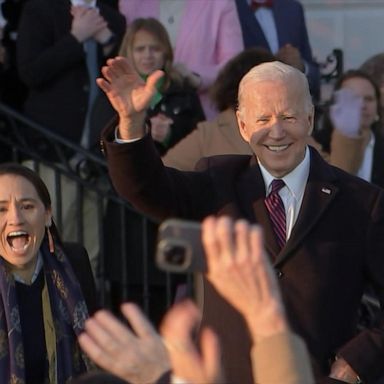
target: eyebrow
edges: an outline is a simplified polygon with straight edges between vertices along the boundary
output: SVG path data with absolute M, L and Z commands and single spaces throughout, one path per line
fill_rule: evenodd
M 37 199 L 31 197 L 29 198 L 30 197 L 27 197 L 23 198 L 19 200 L 16 201 L 20 202 L 37 202 Z M 9 203 L 9 200 L 0 200 L 0 204 L 5 204 Z

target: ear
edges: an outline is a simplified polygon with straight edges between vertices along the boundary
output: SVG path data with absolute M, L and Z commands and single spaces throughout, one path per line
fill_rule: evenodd
M 249 136 L 245 127 L 245 122 L 243 121 L 242 114 L 238 109 L 236 112 L 236 116 L 240 134 L 245 141 L 249 143 L 250 141 L 250 140 Z
M 309 115 L 308 116 L 308 123 L 309 125 L 308 136 L 312 136 L 311 135 L 313 131 L 314 125 L 314 107 L 312 107 L 312 109 Z

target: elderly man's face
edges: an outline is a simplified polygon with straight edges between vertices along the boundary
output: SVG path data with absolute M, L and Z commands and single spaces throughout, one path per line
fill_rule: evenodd
M 240 106 L 237 117 L 241 135 L 249 144 L 263 166 L 275 177 L 282 177 L 291 172 L 304 158 L 307 138 L 311 134 L 313 122 L 313 107 L 309 112 L 306 106 L 304 95 L 300 86 L 296 81 L 283 82 L 271 81 L 255 82 L 249 81 L 244 87 Z

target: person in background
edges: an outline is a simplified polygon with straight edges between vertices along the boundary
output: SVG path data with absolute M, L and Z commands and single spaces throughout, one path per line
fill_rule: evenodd
M 95 80 L 99 74 L 100 67 L 104 64 L 107 58 L 116 54 L 125 30 L 125 19 L 120 13 L 101 2 L 81 0 L 29 0 L 24 6 L 19 25 L 17 45 L 17 61 L 20 77 L 28 88 L 28 96 L 23 109 L 26 116 L 62 137 L 87 149 L 93 148 L 98 142 L 99 132 L 94 132 L 89 124 L 91 108 L 98 92 Z M 32 137 L 32 145 L 37 147 L 37 151 L 47 160 L 57 160 L 47 142 L 35 142 Z
M 16 48 L 18 35 L 18 29 L 20 17 L 24 6 L 29 0 L 2 0 L 0 3 L 0 8 L 4 24 L 1 40 L 2 46 L 4 51 L 3 56 L 1 76 L 0 100 L 7 105 L 19 111 L 21 111 L 27 95 L 27 88 L 21 80 L 17 70 Z
M 120 56 L 126 57 L 137 74 L 144 80 L 153 72 L 160 69 L 166 74 L 156 86 L 156 92 L 146 112 L 146 119 L 153 139 L 159 154 L 164 154 L 185 136 L 195 129 L 198 122 L 204 120 L 204 115 L 199 98 L 195 89 L 173 68 L 173 52 L 167 31 L 159 21 L 153 18 L 137 18 L 130 24 L 124 37 L 119 52 Z M 115 227 L 120 225 L 121 209 L 113 202 L 109 202 L 106 212 L 106 220 L 111 223 L 106 230 L 106 244 L 110 244 L 108 250 L 109 257 L 105 268 L 112 287 L 114 302 L 119 307 L 121 301 L 122 287 L 121 258 L 125 257 L 127 266 L 126 271 L 128 277 L 130 300 L 139 303 L 143 303 L 142 276 L 143 266 L 145 262 L 149 272 L 148 284 L 150 289 L 147 295 L 150 299 L 151 309 L 149 313 L 152 320 L 157 323 L 163 315 L 167 307 L 166 298 L 166 275 L 155 268 L 154 263 L 154 251 L 157 232 L 157 225 L 149 221 L 145 229 L 147 241 L 143 243 L 137 240 L 143 236 L 143 220 L 140 216 L 130 210 L 126 210 L 124 216 L 127 232 L 123 234 Z M 97 115 L 100 116 L 102 110 L 106 111 L 103 118 L 94 117 L 101 129 L 116 113 L 110 104 L 105 95 L 101 95 L 97 105 Z M 127 245 L 125 253 L 120 249 L 116 240 L 117 236 L 124 236 Z M 149 256 L 148 261 L 144 257 L 146 248 Z M 174 290 L 174 284 L 172 279 L 172 295 Z
M 120 46 L 119 55 L 128 58 L 131 64 L 144 80 L 154 71 L 160 69 L 164 71 L 165 75 L 160 82 L 156 85 L 157 91 L 151 102 L 147 112 L 147 117 L 153 139 L 160 154 L 163 155 L 185 136 L 195 129 L 198 122 L 204 120 L 204 114 L 196 91 L 187 79 L 183 78 L 173 66 L 173 52 L 167 31 L 159 21 L 153 18 L 137 18 L 130 24 Z M 95 113 L 99 115 L 101 110 L 105 109 L 105 116 L 101 119 L 94 117 L 95 123 L 99 125 L 101 130 L 105 125 L 116 113 L 104 95 L 100 95 L 101 99 L 97 104 Z M 102 103 L 108 103 L 104 107 Z
M 236 115 L 238 86 L 242 77 L 254 66 L 266 61 L 274 61 L 275 57 L 270 53 L 262 48 L 249 48 L 240 53 L 228 61 L 220 71 L 210 91 L 211 96 L 219 113 L 215 118 L 209 121 L 200 122 L 192 132 L 167 152 L 162 158 L 165 165 L 183 170 L 194 170 L 196 164 L 201 158 L 214 155 L 225 154 L 251 154 L 252 151 L 249 145 L 240 135 L 236 119 Z
M 359 69 L 369 75 L 373 79 L 374 79 L 380 90 L 380 110 L 381 108 L 380 116 L 384 116 L 384 53 L 380 53 L 368 58 L 362 65 L 361 65 Z
M 2 163 L 0 167 L 0 224 L 1 229 L 0 250 L 0 329 L 1 341 L 0 368 L 0 382 L 5 383 L 24 382 L 28 384 L 47 382 L 61 384 L 93 367 L 78 347 L 77 336 L 83 331 L 85 319 L 98 308 L 94 282 L 87 254 L 84 248 L 77 244 L 62 243 L 56 229 L 52 216 L 50 195 L 45 185 L 36 173 L 21 165 L 12 163 Z
M 243 38 L 245 47 L 263 47 L 269 50 L 280 60 L 297 68 L 305 73 L 308 79 L 312 96 L 314 101 L 318 101 L 320 97 L 320 74 L 319 67 L 313 57 L 306 25 L 304 12 L 302 4 L 296 0 L 236 0 L 236 4 L 242 31 Z
M 208 94 L 209 88 L 215 79 L 220 68 L 232 57 L 243 50 L 243 45 L 239 20 L 233 0 L 208 1 L 204 0 L 180 0 L 176 1 L 166 0 L 119 0 L 119 11 L 125 16 L 128 26 L 135 18 L 150 17 L 158 19 L 165 27 L 169 34 L 174 53 L 174 63 L 180 74 L 191 82 L 199 92 L 200 99 L 207 119 L 213 118 L 217 113 L 210 100 Z
M 310 384 L 314 382 L 307 350 L 302 340 L 290 330 L 280 294 L 276 276 L 265 254 L 260 227 L 250 225 L 244 220 L 233 221 L 227 217 L 218 218 L 209 217 L 204 220 L 202 228 L 202 239 L 206 255 L 208 268 L 207 277 L 223 298 L 240 311 L 252 336 L 252 362 L 256 384 L 278 383 L 295 384 Z M 128 328 L 106 311 L 100 311 L 86 322 L 86 331 L 78 337 L 83 350 L 102 367 L 132 384 L 145 382 L 170 383 L 185 382 L 199 384 L 203 383 L 220 384 L 229 382 L 223 375 L 220 357 L 220 341 L 211 329 L 204 328 L 197 348 L 194 332 L 201 320 L 201 314 L 197 308 L 189 299 L 174 305 L 167 313 L 160 327 L 161 338 L 137 307 L 130 303 L 123 304 L 121 310 L 133 329 Z M 170 368 L 172 372 L 172 379 L 168 378 Z
M 24 112 L 27 117 L 58 136 L 89 151 L 99 152 L 99 133 L 90 120 L 93 105 L 99 92 L 95 82 L 101 67 L 109 57 L 116 54 L 126 28 L 125 19 L 118 11 L 99 1 L 93 0 L 28 0 L 24 7 L 20 20 L 17 44 L 17 60 L 20 77 L 28 87 L 28 96 L 24 106 Z M 75 241 L 81 232 L 78 217 L 83 215 L 84 229 L 84 240 L 96 277 L 98 268 L 99 246 L 99 229 L 93 224 L 97 222 L 97 196 L 91 192 L 85 192 L 81 213 L 79 213 L 77 194 L 77 184 L 63 174 L 60 178 L 60 193 L 53 195 L 55 210 L 58 205 L 56 199 L 57 195 L 63 197 L 60 201 L 62 214 L 63 228 L 62 235 L 65 240 Z M 25 127 L 22 131 L 24 140 L 42 161 L 39 165 L 39 174 L 52 192 L 57 189 L 57 178 L 51 167 L 43 162 L 55 162 L 56 167 L 80 176 L 85 164 L 84 157 L 75 149 L 55 145 L 43 134 Z M 33 164 L 27 160 L 26 164 L 33 168 Z
M 325 114 L 323 124 L 317 134 L 318 139 L 322 144 L 325 151 L 330 153 L 330 160 L 332 164 L 348 172 L 358 176 L 381 187 L 384 187 L 384 169 L 382 165 L 384 161 L 384 136 L 382 130 L 380 91 L 376 83 L 368 74 L 361 70 L 347 70 L 338 80 L 335 85 L 334 95 L 327 113 Z
M 102 69 L 103 77 L 97 80 L 119 114 L 119 123 L 106 127 L 102 137 L 104 152 L 107 158 L 110 177 L 118 193 L 143 213 L 158 220 L 174 217 L 202 221 L 209 213 L 247 219 L 262 226 L 265 236 L 266 248 L 278 276 L 290 325 L 306 342 L 310 353 L 315 377 L 319 382 L 335 380 L 354 383 L 360 379 L 371 383 L 383 373 L 382 359 L 384 332 L 382 309 L 373 326 L 356 333 L 361 298 L 367 285 L 372 285 L 382 301 L 384 289 L 384 238 L 384 193 L 382 189 L 326 163 L 316 151 L 306 144 L 312 132 L 314 120 L 314 108 L 306 76 L 296 68 L 279 62 L 263 63 L 251 69 L 243 78 L 239 87 L 239 105 L 237 116 L 240 133 L 253 149 L 254 156 L 238 155 L 214 156 L 201 160 L 196 172 L 184 172 L 165 167 L 154 148 L 144 124 L 144 111 L 154 92 L 154 86 L 163 73 L 159 71 L 153 73 L 145 83 L 133 75 L 132 67 L 122 58 L 114 58 Z M 203 324 L 211 325 L 218 334 L 222 343 L 223 363 L 228 381 L 246 383 L 253 383 L 250 360 L 243 357 L 249 355 L 251 343 L 241 316 L 221 298 L 211 285 L 205 279 Z

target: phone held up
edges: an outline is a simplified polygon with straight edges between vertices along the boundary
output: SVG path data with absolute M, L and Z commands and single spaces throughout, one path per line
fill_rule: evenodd
M 202 244 L 200 223 L 192 221 L 188 221 L 179 219 L 167 219 L 159 226 L 158 235 L 158 239 L 156 255 L 156 262 L 158 267 L 163 270 L 169 272 L 183 273 L 194 272 L 205 272 L 207 268 L 206 265 L 205 256 Z

